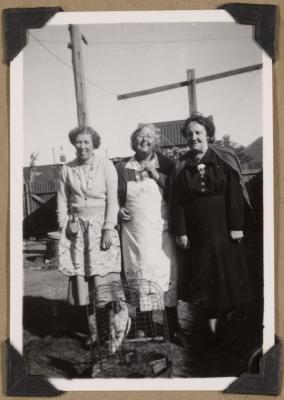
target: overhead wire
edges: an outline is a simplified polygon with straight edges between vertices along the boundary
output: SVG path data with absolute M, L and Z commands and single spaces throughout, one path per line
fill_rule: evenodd
M 219 38 L 221 37 L 201 38 L 192 39 L 186 38 L 187 39 L 165 40 L 134 40 L 130 41 L 130 40 L 122 42 L 118 41 L 92 41 L 88 40 L 88 45 L 101 45 L 99 44 L 106 45 L 106 44 L 113 45 L 134 44 L 152 44 L 159 43 L 157 44 L 166 43 L 170 43 L 191 42 L 212 41 L 217 41 L 247 39 L 252 39 L 252 36 L 238 36 L 234 37 L 225 37 Z M 58 40 L 52 42 L 56 43 L 65 43 L 65 41 L 62 41 Z M 50 42 L 50 40 L 46 39 L 41 39 L 42 42 Z
M 245 87 L 238 99 L 233 108 L 226 118 L 224 123 L 224 127 L 230 126 L 230 124 L 236 111 L 239 107 L 241 103 L 245 97 L 253 83 L 256 81 L 256 77 L 258 76 L 259 71 L 252 71 L 255 72 L 249 80 L 248 83 Z
M 65 121 L 65 125 L 67 129 L 68 123 L 67 119 L 68 111 L 68 104 L 67 97 L 66 95 L 64 82 L 62 74 L 61 65 L 62 64 L 58 63 L 57 62 L 56 67 L 58 71 L 58 74 L 60 81 L 61 86 L 64 100 L 65 108 L 65 113 L 63 113 Z M 53 34 L 54 30 L 52 33 Z
M 126 47 L 125 34 L 123 27 L 121 32 L 123 40 L 123 47 L 124 55 L 125 57 L 128 70 L 128 79 L 131 90 L 132 92 L 133 90 L 133 84 L 132 73 L 130 67 L 130 59 L 129 54 Z M 130 103 L 133 109 L 140 118 L 140 116 L 144 119 L 142 120 L 146 120 L 146 119 L 143 113 L 140 109 L 138 109 L 135 103 L 132 102 Z
M 123 45 L 122 51 L 124 51 L 126 57 L 129 57 L 126 53 L 125 45 L 130 44 L 163 43 L 174 43 L 191 41 L 194 42 L 216 40 L 246 39 L 251 38 L 251 36 L 245 36 L 243 37 L 215 38 L 186 39 L 181 40 L 157 41 L 134 41 L 112 42 L 103 41 L 99 42 L 93 42 L 88 40 L 88 44 L 118 44 Z M 49 42 L 43 39 L 39 39 L 33 34 L 29 31 L 30 36 L 51 55 L 55 58 L 62 64 L 73 71 L 73 66 L 66 62 L 47 46 L 42 42 Z M 101 90 L 108 94 L 116 97 L 116 93 L 112 92 L 109 90 L 101 86 L 96 84 L 92 81 L 81 74 L 80 73 L 81 78 L 91 85 L 97 89 Z M 246 89 L 239 99 L 234 109 L 226 120 L 227 122 L 235 112 L 252 83 L 254 79 L 251 79 Z M 176 149 L 178 148 L 164 135 L 162 135 L 164 139 Z M 137 113 L 142 115 L 142 113 L 136 109 Z M 55 42 L 60 42 L 62 41 L 52 41 Z M 130 83 L 132 87 L 132 83 L 130 82 Z
M 73 66 L 67 63 L 60 57 L 48 47 L 39 39 L 34 35 L 30 32 L 29 33 L 45 50 L 54 57 L 60 62 L 67 67 L 72 70 L 73 70 Z M 103 91 L 108 94 L 116 97 L 116 94 L 105 88 L 101 86 L 96 84 L 92 81 L 81 74 L 78 73 L 79 76 L 91 85 L 95 87 L 97 89 L 99 89 Z

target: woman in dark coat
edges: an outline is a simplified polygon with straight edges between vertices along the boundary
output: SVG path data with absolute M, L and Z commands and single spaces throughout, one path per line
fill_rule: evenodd
M 212 144 L 214 140 L 215 128 L 211 119 L 204 117 L 200 114 L 195 114 L 186 120 L 182 134 L 187 141 L 190 150 L 182 158 L 178 164 L 173 185 L 172 203 L 173 221 L 177 244 L 182 249 L 188 249 L 187 266 L 190 270 L 190 285 L 205 312 L 211 331 L 215 334 L 218 320 L 229 312 L 251 300 L 251 295 L 248 272 L 245 259 L 243 244 L 244 205 L 249 200 L 242 178 L 238 159 L 232 151 L 223 147 Z

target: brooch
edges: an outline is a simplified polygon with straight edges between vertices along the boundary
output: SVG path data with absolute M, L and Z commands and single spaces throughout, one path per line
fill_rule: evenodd
M 201 177 L 204 177 L 205 173 L 205 168 L 206 168 L 205 164 L 198 164 L 197 167 L 197 169 Z

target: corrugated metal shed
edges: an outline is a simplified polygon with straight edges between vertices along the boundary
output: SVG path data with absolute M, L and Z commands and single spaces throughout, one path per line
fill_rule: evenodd
M 58 179 L 60 167 L 60 165 L 42 165 L 40 166 L 35 166 L 32 168 L 28 167 L 24 167 L 23 170 L 24 177 L 24 181 L 37 180 L 35 181 L 50 180 L 54 180 Z
M 171 147 L 173 146 L 182 147 L 186 146 L 186 142 L 182 135 L 181 134 L 181 130 L 184 124 L 185 120 L 175 120 L 177 121 L 157 122 L 153 124 L 161 129 L 161 141 L 160 143 L 161 147 Z

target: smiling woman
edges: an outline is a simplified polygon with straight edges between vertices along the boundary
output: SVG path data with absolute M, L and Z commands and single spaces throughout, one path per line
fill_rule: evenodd
M 78 161 L 82 163 L 87 162 L 91 158 L 93 154 L 93 150 L 98 148 L 100 145 L 100 137 L 97 132 L 89 127 L 85 127 L 81 129 L 76 128 L 69 133 L 69 138 L 71 143 L 75 146 L 77 155 Z
M 172 341 L 178 342 L 179 327 L 177 316 L 176 276 L 177 270 L 177 262 L 174 243 L 168 229 L 168 219 L 167 196 L 169 178 L 173 167 L 172 161 L 157 151 L 159 140 L 159 130 L 152 124 L 139 126 L 131 136 L 131 145 L 136 154 L 126 161 L 119 163 L 117 167 L 119 180 L 119 186 L 118 190 L 119 196 L 123 262 L 125 276 L 130 286 L 134 284 L 139 292 L 138 304 L 132 304 L 138 308 L 142 318 L 149 321 L 148 325 L 153 327 L 152 312 L 155 308 L 145 290 L 145 281 L 154 283 L 154 287 L 151 287 L 151 293 L 156 284 L 164 293 L 163 305 L 158 307 L 166 307 L 170 337 Z M 151 331 L 142 333 L 149 336 L 153 333 Z
M 217 334 L 227 322 L 227 317 L 230 312 L 248 305 L 252 300 L 252 295 L 248 269 L 246 262 L 242 240 L 244 223 L 244 211 L 246 204 L 250 205 L 247 193 L 243 183 L 240 167 L 236 157 L 231 150 L 209 143 L 214 140 L 215 127 L 211 119 L 205 117 L 198 113 L 194 113 L 186 121 L 182 132 L 188 143 L 189 150 L 178 163 L 178 171 L 175 177 L 172 190 L 173 222 L 177 244 L 183 251 L 187 249 L 185 270 L 190 271 L 190 282 L 184 283 L 184 293 L 181 293 L 181 298 L 188 301 L 190 296 L 200 304 L 213 336 Z
M 101 293 L 98 288 L 115 281 L 120 281 L 120 270 L 121 270 L 119 237 L 116 229 L 118 208 L 117 195 L 117 173 L 111 161 L 102 157 L 93 151 L 100 146 L 100 135 L 90 127 L 77 127 L 69 133 L 69 138 L 76 150 L 77 158 L 71 162 L 62 166 L 58 196 L 58 219 L 60 230 L 59 271 L 70 277 L 69 284 L 68 298 L 71 303 L 77 306 L 86 305 L 88 296 L 92 290 L 98 302 L 104 306 L 114 300 L 110 294 L 108 298 L 105 293 Z

